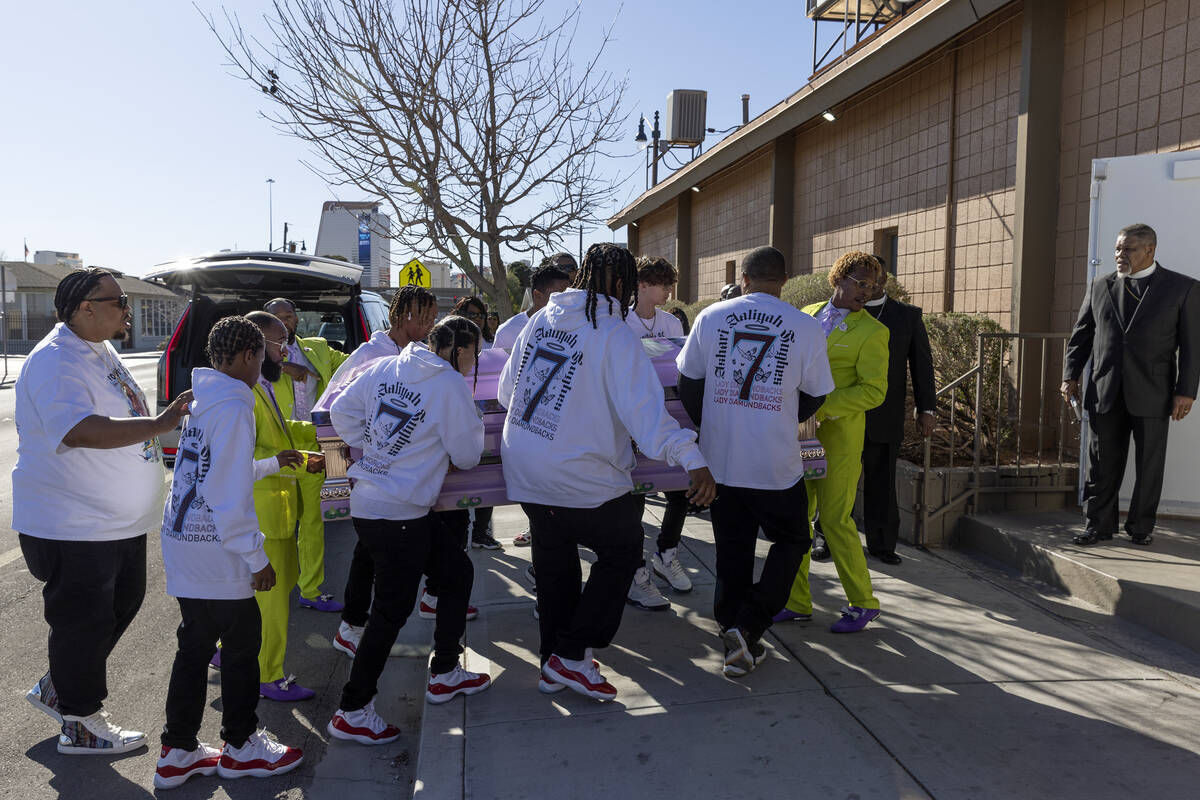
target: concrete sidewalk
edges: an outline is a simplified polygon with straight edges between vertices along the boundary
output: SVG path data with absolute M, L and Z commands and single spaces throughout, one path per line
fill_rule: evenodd
M 839 636 L 828 632 L 844 600 L 831 563 L 814 564 L 815 620 L 774 627 L 767 635 L 769 660 L 747 678 L 735 682 L 720 675 L 721 644 L 711 615 L 715 553 L 707 519 L 691 517 L 685 529 L 682 558 L 696 585 L 690 595 L 671 594 L 671 611 L 656 614 L 628 607 L 614 645 L 595 654 L 620 696 L 606 705 L 566 691 L 549 697 L 536 691 L 538 631 L 531 614 L 533 599 L 523 575 L 531 550 L 509 544 L 525 523 L 518 508 L 497 508 L 494 533 L 508 546 L 504 552 L 471 551 L 477 569 L 473 599 L 482 615 L 468 626 L 468 668 L 490 671 L 495 686 L 481 695 L 424 709 L 416 786 L 418 798 L 639 797 L 1106 798 L 1195 796 L 1199 778 L 1200 657 L 1112 626 L 1113 618 L 1093 607 L 1050 599 L 954 554 L 934 554 L 903 548 L 904 564 L 893 568 L 870 562 L 884 615 L 863 633 Z M 652 500 L 645 521 L 656 524 L 662 508 Z

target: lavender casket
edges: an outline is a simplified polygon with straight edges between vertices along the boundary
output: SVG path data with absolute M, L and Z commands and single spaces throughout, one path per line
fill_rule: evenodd
M 484 450 L 481 463 L 473 469 L 447 473 L 435 510 L 465 509 L 509 504 L 500 463 L 501 438 L 506 412 L 496 399 L 498 378 L 508 355 L 504 350 L 485 350 L 480 353 L 477 375 L 474 380 L 474 396 L 485 426 Z M 351 484 L 346 471 L 360 453 L 343 442 L 332 426 L 328 408 L 344 387 L 368 367 L 368 362 L 352 372 L 338 384 L 329 388 L 313 410 L 312 417 L 317 429 L 318 442 L 326 458 L 326 481 L 321 491 L 322 513 L 327 521 L 348 518 Z M 679 399 L 677 389 L 678 373 L 675 361 L 683 339 L 642 339 L 664 389 L 667 410 L 683 428 L 695 429 Z M 689 480 L 684 469 L 649 459 L 638 453 L 631 490 L 641 494 L 687 488 Z M 814 437 L 801 440 L 807 480 L 824 477 L 826 465 L 823 446 Z

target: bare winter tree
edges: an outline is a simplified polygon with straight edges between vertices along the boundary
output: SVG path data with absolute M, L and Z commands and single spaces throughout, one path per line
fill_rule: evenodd
M 624 120 L 619 109 L 626 83 L 597 67 L 611 30 L 583 63 L 572 50 L 579 18 L 578 5 L 559 19 L 544 20 L 544 0 L 275 0 L 262 39 L 249 35 L 236 16 L 226 10 L 221 31 L 212 15 L 205 18 L 231 59 L 235 74 L 269 93 L 271 107 L 263 114 L 282 130 L 308 143 L 319 160 L 308 165 L 335 187 L 353 187 L 387 203 L 393 212 L 395 242 L 422 253 L 429 247 L 459 267 L 492 299 L 504 319 L 512 314 L 502 251 L 524 253 L 547 249 L 571 230 L 596 220 L 617 189 L 617 182 L 604 177 L 596 166 L 608 143 L 616 141 Z M 482 274 L 472 256 L 481 241 L 490 275 Z

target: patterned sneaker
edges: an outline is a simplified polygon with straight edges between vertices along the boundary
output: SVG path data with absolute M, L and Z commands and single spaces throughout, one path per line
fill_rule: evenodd
M 164 745 L 161 749 L 153 782 L 154 788 L 165 789 L 178 787 L 195 775 L 211 776 L 216 774 L 221 754 L 220 750 L 200 742 L 197 747 L 190 751 Z
M 735 678 L 744 676 L 755 669 L 765 656 L 765 648 L 760 641 L 748 642 L 740 628 L 732 627 L 722 633 L 725 652 L 723 667 L 723 674 L 727 677 Z
M 841 609 L 842 617 L 830 627 L 830 631 L 836 633 L 850 633 L 862 631 L 870 622 L 879 617 L 880 609 L 865 609 L 853 606 L 846 606 Z
M 676 592 L 685 593 L 691 591 L 693 587 L 692 583 L 685 570 L 678 558 L 677 548 L 669 548 L 661 554 L 656 552 L 652 555 L 651 564 L 653 571 L 669 583 Z
M 491 680 L 489 675 L 482 673 L 475 673 L 465 670 L 460 664 L 456 664 L 454 670 L 436 675 L 431 674 L 427 689 L 426 698 L 430 703 L 439 704 L 447 702 L 460 694 L 469 695 L 481 692 L 490 687 Z
M 542 668 L 543 675 L 550 680 L 563 685 L 580 694 L 602 701 L 610 701 L 616 698 L 617 690 L 600 674 L 596 662 L 585 652 L 585 659 L 577 661 L 562 658 L 553 654 Z
M 423 619 L 436 619 L 436 615 L 438 598 L 424 591 L 421 597 L 418 612 L 418 616 Z M 476 619 L 479 613 L 477 608 L 471 605 L 468 605 L 465 619 L 469 621 Z
M 26 699 L 36 708 L 52 718 L 61 725 L 63 721 L 58 696 L 51 679 L 49 671 L 26 693 Z
M 376 712 L 373 700 L 361 709 L 350 711 L 337 710 L 327 725 L 328 731 L 333 737 L 368 745 L 379 745 L 391 743 L 400 737 L 401 731 L 398 727 L 386 723 Z
M 288 772 L 300 765 L 304 759 L 302 750 L 283 745 L 268 737 L 265 731 L 260 730 L 253 733 L 241 747 L 235 748 L 226 743 L 223 747 L 217 769 L 218 776 L 227 779 L 234 779 L 248 776 L 257 777 L 265 777 Z
M 63 715 L 62 730 L 57 747 L 59 753 L 70 754 L 110 755 L 128 752 L 146 745 L 145 733 L 122 729 L 109 721 L 107 711 L 101 710 L 93 714 L 85 717 L 69 715 Z
M 799 622 L 807 622 L 812 620 L 812 613 L 806 613 L 796 612 L 789 609 L 785 608 L 772 617 L 772 622 L 777 623 L 788 622 L 792 621 Z
M 356 654 L 365 627 L 354 626 L 342 621 L 332 641 L 334 648 L 346 654 L 353 659 Z
M 294 675 L 289 675 L 274 682 L 260 683 L 260 696 L 273 701 L 282 702 L 297 702 L 312 699 L 316 692 L 297 683 Z
M 627 603 L 642 609 L 652 611 L 664 611 L 670 609 L 670 603 L 656 587 L 651 579 L 649 570 L 644 566 L 638 568 L 627 592 Z
M 317 597 L 312 599 L 301 596 L 299 600 L 300 607 L 307 608 L 323 612 L 341 612 L 344 608 L 344 604 L 336 601 L 331 594 L 321 594 Z

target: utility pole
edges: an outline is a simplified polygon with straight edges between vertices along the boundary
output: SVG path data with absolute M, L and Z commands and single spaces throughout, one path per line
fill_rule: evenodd
M 269 178 L 265 181 L 268 185 L 269 199 L 269 245 L 268 250 L 273 252 L 273 190 L 274 178 Z

